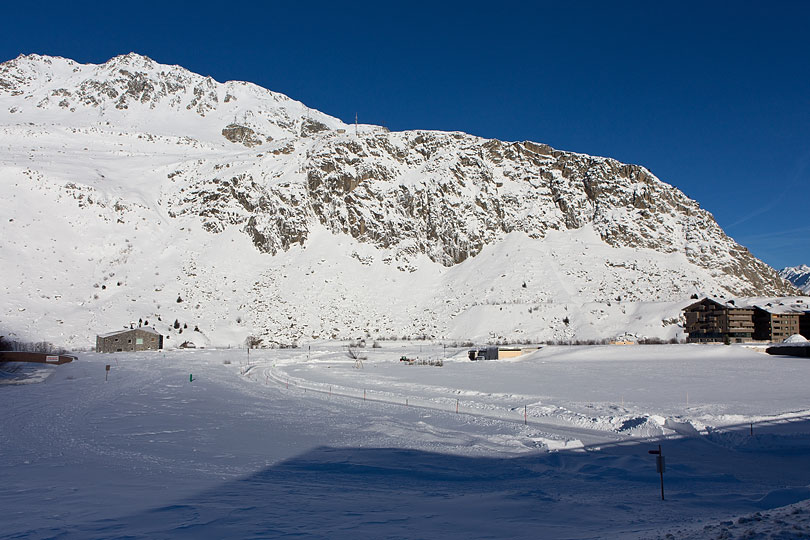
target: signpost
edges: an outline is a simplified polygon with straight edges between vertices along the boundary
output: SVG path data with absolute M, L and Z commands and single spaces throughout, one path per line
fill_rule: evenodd
M 648 453 L 651 454 L 656 455 L 656 465 L 657 471 L 660 475 L 661 489 L 661 499 L 665 501 L 664 492 L 663 474 L 665 471 L 665 459 L 662 453 L 661 445 L 658 445 L 658 450 L 649 450 Z

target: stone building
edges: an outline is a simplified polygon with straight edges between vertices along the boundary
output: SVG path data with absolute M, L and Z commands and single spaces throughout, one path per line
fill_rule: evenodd
M 159 350 L 163 348 L 163 336 L 154 329 L 150 327 L 141 327 L 137 328 L 120 330 L 100 335 L 97 336 L 96 351 L 106 353 L 132 351 Z

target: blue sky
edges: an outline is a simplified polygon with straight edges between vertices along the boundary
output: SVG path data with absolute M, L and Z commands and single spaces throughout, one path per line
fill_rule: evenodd
M 463 131 L 484 137 L 544 142 L 556 148 L 604 156 L 646 166 L 662 180 L 676 186 L 711 212 L 728 234 L 775 268 L 810 262 L 810 226 L 808 192 L 810 181 L 810 2 L 448 2 L 206 2 L 202 3 L 143 2 L 38 2 L 27 8 L 22 2 L 4 8 L 4 31 L 0 37 L 0 62 L 24 53 L 52 54 L 94 64 L 131 51 L 222 80 L 246 80 L 284 94 L 343 120 L 382 124 L 393 130 L 420 128 Z

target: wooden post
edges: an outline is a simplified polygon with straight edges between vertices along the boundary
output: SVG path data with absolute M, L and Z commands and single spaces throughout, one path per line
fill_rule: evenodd
M 649 450 L 648 453 L 651 454 L 656 455 L 656 459 L 657 471 L 660 475 L 661 491 L 661 497 L 662 501 L 665 500 L 664 495 L 664 491 L 663 474 L 665 470 L 665 462 L 664 457 L 662 453 L 661 444 L 658 445 L 658 450 Z

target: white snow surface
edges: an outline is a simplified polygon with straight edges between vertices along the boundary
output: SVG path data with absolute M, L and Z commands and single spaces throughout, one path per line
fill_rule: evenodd
M 320 342 L 296 349 L 256 350 L 232 349 L 79 355 L 76 361 L 62 366 L 7 364 L 0 369 L 2 515 L 0 537 L 5 538 L 411 538 L 692 538 L 807 538 L 810 533 L 810 397 L 806 390 L 810 364 L 804 359 L 765 355 L 754 347 L 697 345 L 625 346 L 550 346 L 511 360 L 471 362 L 465 350 L 434 342 L 386 342 L 354 349 L 361 362 L 349 357 L 346 343 Z M 666 461 L 664 502 L 651 450 L 661 444 Z M 401 356 L 444 365 L 407 365 Z

